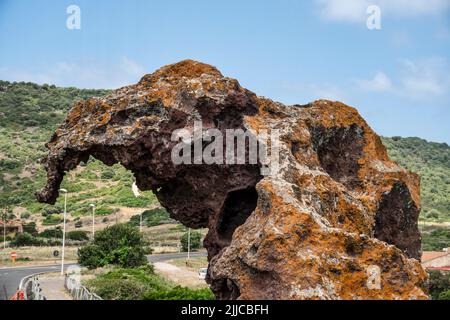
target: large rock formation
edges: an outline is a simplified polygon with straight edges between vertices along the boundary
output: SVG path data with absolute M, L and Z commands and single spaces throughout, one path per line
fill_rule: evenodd
M 288 106 L 260 97 L 241 87 L 236 80 L 225 77 L 214 67 L 190 60 L 161 68 L 151 75 L 145 75 L 138 84 L 118 89 L 105 98 L 92 99 L 77 103 L 47 145 L 49 153 L 45 161 L 49 184 L 36 195 L 41 202 L 54 203 L 58 196 L 58 189 L 65 173 L 92 156 L 108 165 L 119 163 L 134 173 L 138 187 L 142 190 L 152 190 L 172 217 L 193 228 L 208 227 L 209 231 L 203 244 L 208 251 L 209 267 L 207 280 L 218 299 L 426 299 L 426 275 L 419 262 L 421 240 L 417 225 L 420 204 L 418 176 L 403 169 L 390 160 L 379 138 L 354 109 L 341 103 L 321 100 L 305 105 Z M 170 138 L 174 130 L 184 128 L 193 131 L 194 121 L 202 121 L 203 129 L 215 128 L 224 133 L 226 129 L 240 128 L 256 134 L 262 130 L 280 130 L 279 170 L 270 175 L 261 175 L 262 163 L 226 164 L 173 164 L 171 157 L 172 148 L 178 143 Z

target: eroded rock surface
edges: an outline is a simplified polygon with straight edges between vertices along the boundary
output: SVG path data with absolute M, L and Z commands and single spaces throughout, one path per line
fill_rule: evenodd
M 172 217 L 193 228 L 208 227 L 209 232 L 203 244 L 208 251 L 209 269 L 207 280 L 218 299 L 426 299 L 426 275 L 420 264 L 420 235 L 417 224 L 420 200 L 418 176 L 403 169 L 389 159 L 379 138 L 354 109 L 341 103 L 321 100 L 305 105 L 288 106 L 260 97 L 241 87 L 236 80 L 225 77 L 214 67 L 188 60 L 159 69 L 153 74 L 144 76 L 138 84 L 118 89 L 105 98 L 92 99 L 77 103 L 47 145 L 49 153 L 45 161 L 49 184 L 36 195 L 40 202 L 55 203 L 64 174 L 92 156 L 108 165 L 119 163 L 134 173 L 138 187 L 142 190 L 152 190 Z M 278 129 L 280 133 L 280 168 L 275 175 L 262 176 L 259 164 L 225 165 L 174 165 L 171 159 L 172 148 L 178 143 L 170 138 L 174 130 L 182 128 L 193 130 L 194 121 L 202 121 L 204 129 L 215 128 L 222 132 L 232 128 L 251 129 L 255 132 Z

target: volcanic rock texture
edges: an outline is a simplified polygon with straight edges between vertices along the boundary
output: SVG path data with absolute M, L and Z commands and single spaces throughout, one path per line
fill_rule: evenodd
M 225 77 L 214 67 L 188 60 L 161 68 L 151 75 L 144 76 L 138 84 L 118 89 L 105 98 L 98 98 L 76 103 L 47 146 L 50 152 L 44 161 L 48 175 L 48 185 L 37 194 L 39 202 L 54 203 L 64 174 L 92 156 L 109 166 L 118 163 L 134 173 L 138 187 L 142 190 L 152 190 L 173 218 L 192 228 L 208 227 L 209 231 L 204 243 L 208 252 L 209 264 L 207 280 L 218 299 L 427 299 L 425 273 L 420 264 L 420 235 L 417 224 L 420 209 L 419 178 L 390 161 L 380 139 L 353 108 L 338 102 L 321 100 L 305 105 L 287 106 L 256 95 L 240 86 L 238 81 Z M 216 128 L 225 134 L 225 129 L 280 130 L 279 170 L 276 174 L 263 176 L 259 164 L 226 165 L 222 164 L 174 165 L 171 159 L 172 148 L 179 142 L 170 140 L 174 130 L 182 128 L 193 130 L 194 121 L 202 121 L 203 129 Z

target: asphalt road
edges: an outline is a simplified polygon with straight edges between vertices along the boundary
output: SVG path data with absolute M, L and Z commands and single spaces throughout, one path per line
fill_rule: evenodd
M 51 265 L 47 266 L 40 266 L 20 267 L 4 268 L 0 268 L 0 300 L 8 300 L 16 291 L 20 283 L 21 279 L 27 276 L 38 273 L 42 273 L 53 272 L 60 270 L 60 265 Z M 187 257 L 187 253 L 169 253 L 167 254 L 163 254 L 151 255 L 147 256 L 149 262 L 155 263 L 156 262 L 161 262 L 174 259 Z M 193 252 L 189 255 L 192 257 L 203 257 L 207 255 L 206 252 Z
M 0 268 L 0 300 L 8 300 L 17 290 L 20 283 L 21 279 L 27 276 L 38 273 L 46 272 L 54 272 L 60 270 L 60 265 L 51 265 L 47 266 L 40 266 L 20 267 L 4 268 Z M 70 265 L 65 265 L 65 267 L 69 266 Z
M 183 252 L 184 253 L 175 253 L 159 254 L 151 255 L 147 256 L 149 262 L 155 263 L 156 262 L 161 262 L 174 259 L 183 258 L 187 258 L 187 253 Z M 192 257 L 206 257 L 208 253 L 201 251 L 199 252 L 191 252 L 190 255 Z

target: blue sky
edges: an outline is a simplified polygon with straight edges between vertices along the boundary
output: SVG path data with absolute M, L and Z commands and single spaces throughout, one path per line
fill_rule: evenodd
M 237 78 L 242 85 L 258 94 L 286 103 L 303 103 L 322 98 L 342 101 L 357 108 L 375 130 L 382 135 L 418 136 L 433 141 L 450 143 L 450 0 L 284 0 L 274 1 L 240 0 L 218 1 L 194 0 L 190 1 L 110 0 L 0 0 L 0 80 L 28 81 L 86 88 L 114 88 L 137 82 L 143 74 L 152 72 L 161 66 L 189 58 L 216 65 L 226 76 Z M 381 30 L 369 30 L 366 25 L 367 16 L 366 9 L 371 4 L 378 5 L 381 10 Z M 66 28 L 67 7 L 73 4 L 81 8 L 81 30 L 70 30 Z

